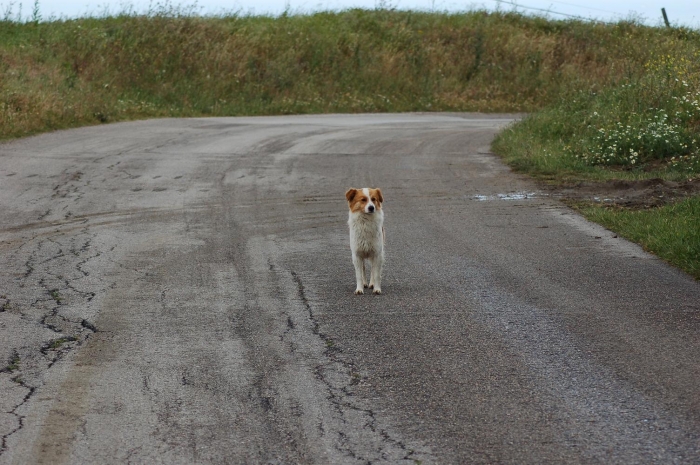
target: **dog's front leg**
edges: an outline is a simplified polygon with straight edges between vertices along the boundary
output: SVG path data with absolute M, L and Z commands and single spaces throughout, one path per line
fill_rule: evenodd
M 383 254 L 373 257 L 371 260 L 370 288 L 373 288 L 373 294 L 381 294 L 381 276 L 384 260 Z
M 353 255 L 353 263 L 355 268 L 356 280 L 356 287 L 355 294 L 358 295 L 364 294 L 364 287 L 366 287 L 366 282 L 363 259 L 362 259 L 356 255 Z

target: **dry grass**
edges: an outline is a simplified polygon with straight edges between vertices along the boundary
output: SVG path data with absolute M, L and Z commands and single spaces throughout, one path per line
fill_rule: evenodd
M 170 7 L 144 16 L 119 16 L 62 21 L 22 23 L 0 20 L 0 138 L 10 138 L 53 129 L 127 119 L 162 116 L 283 114 L 296 113 L 411 111 L 533 111 L 554 103 L 564 91 L 572 88 L 601 89 L 618 82 L 623 77 L 641 75 L 653 55 L 674 49 L 679 39 L 670 32 L 628 23 L 604 25 L 567 21 L 551 21 L 514 14 L 477 12 L 454 14 L 356 10 L 274 18 L 241 16 L 200 18 Z

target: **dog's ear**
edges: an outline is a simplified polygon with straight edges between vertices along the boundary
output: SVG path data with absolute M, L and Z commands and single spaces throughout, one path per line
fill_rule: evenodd
M 359 189 L 352 188 L 348 190 L 345 195 L 348 202 L 352 201 L 354 198 L 358 190 Z
M 377 188 L 373 189 L 376 191 L 377 198 L 379 202 L 383 202 L 384 201 L 383 196 L 381 190 L 382 189 Z

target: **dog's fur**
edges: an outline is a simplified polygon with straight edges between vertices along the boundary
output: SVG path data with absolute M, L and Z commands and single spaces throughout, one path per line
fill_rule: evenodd
M 381 294 L 381 275 L 384 262 L 384 230 L 383 226 L 384 214 L 382 207 L 383 198 L 381 190 L 377 188 L 352 188 L 345 192 L 349 207 L 349 215 L 350 245 L 356 277 L 356 287 L 355 294 L 363 294 L 366 287 L 373 289 L 373 294 Z M 371 265 L 370 280 L 368 284 L 366 280 L 364 260 L 369 260 Z

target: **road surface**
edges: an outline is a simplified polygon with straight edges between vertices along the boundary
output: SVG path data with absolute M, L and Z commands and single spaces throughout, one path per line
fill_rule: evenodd
M 269 463 L 274 464 L 447 463 L 700 463 L 700 284 L 608 231 L 587 222 L 505 166 L 488 151 L 493 135 L 513 120 L 514 115 L 438 114 L 390 114 L 152 120 L 61 131 L 0 145 L 0 431 L 2 435 L 1 463 Z M 384 194 L 387 259 L 381 296 L 354 296 L 354 273 L 349 250 L 345 190 L 350 187 L 381 187 Z

